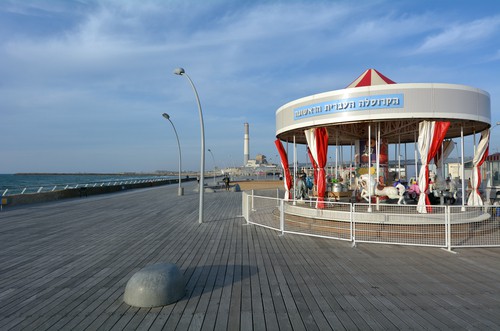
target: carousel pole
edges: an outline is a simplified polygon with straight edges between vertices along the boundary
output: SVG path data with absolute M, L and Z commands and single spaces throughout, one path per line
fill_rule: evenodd
M 442 174 L 442 180 L 446 179 L 445 178 L 445 174 L 444 161 L 445 152 L 444 148 L 445 148 L 444 144 L 444 140 L 443 140 L 441 148 L 441 172 L 442 170 L 441 176 Z
M 294 134 L 293 139 L 293 148 L 294 154 L 293 161 L 294 165 L 293 182 L 293 186 L 292 184 L 293 190 L 293 205 L 296 205 L 296 182 L 297 164 L 297 155 L 296 138 Z
M 415 182 L 419 181 L 418 180 L 418 164 L 417 147 L 417 142 L 416 131 L 414 134 L 414 152 L 415 170 Z M 421 183 L 418 183 L 420 188 Z
M 462 206 L 461 210 L 464 211 L 465 211 L 465 200 L 466 196 L 465 185 L 465 178 L 464 159 L 464 143 L 463 124 L 461 127 L 461 167 L 462 187 Z
M 405 153 L 405 163 L 404 161 L 405 179 L 408 184 L 408 177 L 407 179 L 408 174 L 407 169 L 407 144 L 406 141 L 404 145 L 405 149 L 404 147 Z
M 398 149 L 396 144 L 395 143 L 394 150 L 394 169 L 396 170 L 397 162 L 398 158 L 397 154 L 398 156 Z M 396 172 L 399 177 L 399 168 Z M 390 164 L 390 161 L 389 162 Z
M 336 137 L 335 156 L 335 179 L 339 180 L 338 179 L 338 159 L 339 155 L 338 150 L 338 133 L 336 133 Z
M 376 156 L 376 171 L 377 175 L 376 182 L 377 184 L 375 185 L 381 184 L 379 183 L 380 173 L 380 148 L 381 144 L 380 129 L 380 123 L 377 123 L 377 127 Z M 377 206 L 376 206 L 378 211 L 379 209 L 380 196 L 376 196 Z
M 368 202 L 369 204 L 367 212 L 372 212 L 371 199 L 371 189 L 372 191 L 371 182 L 371 145 L 370 147 L 371 139 L 371 124 L 369 124 L 368 129 L 368 141 L 367 139 L 368 145 L 368 181 L 367 185 L 368 189 Z
M 398 137 L 398 170 L 398 181 L 401 182 L 401 145 L 400 134 Z
M 376 179 L 377 185 L 379 180 L 380 174 L 380 161 L 379 157 L 380 153 L 380 123 L 377 123 L 377 125 L 376 130 L 377 128 L 376 137 L 376 175 L 377 177 Z
M 340 176 L 345 180 L 346 179 L 341 176 L 344 176 L 345 178 L 345 171 L 343 155 L 344 149 L 342 145 L 340 148 L 340 158 L 341 168 L 341 172 Z
M 286 145 L 286 149 L 287 161 L 288 163 L 289 153 L 289 143 L 288 139 L 290 138 L 287 138 Z M 283 180 L 285 181 L 286 176 L 284 167 L 283 169 Z M 288 200 L 290 200 L 290 194 L 292 194 L 292 191 L 291 193 L 289 189 L 288 191 Z M 289 172 L 290 170 L 290 163 L 289 165 Z M 293 187 L 292 185 L 291 187 Z
M 350 156 L 349 173 L 349 189 L 352 189 L 352 179 L 351 174 L 352 170 L 353 154 L 353 144 L 351 140 L 350 147 Z
M 472 189 L 472 183 L 476 183 L 476 172 L 474 169 L 474 164 L 472 164 L 473 166 L 471 173 L 471 178 L 470 182 L 471 186 L 471 191 Z M 476 154 L 477 148 L 476 133 L 474 129 L 473 134 L 473 147 L 474 145 L 473 152 L 473 156 L 477 155 Z M 479 169 L 478 169 L 479 171 L 481 170 Z M 479 190 L 479 187 L 478 188 Z

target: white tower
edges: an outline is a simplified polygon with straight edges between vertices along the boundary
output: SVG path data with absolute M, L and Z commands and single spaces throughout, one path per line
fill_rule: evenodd
M 248 162 L 249 158 L 249 125 L 248 123 L 244 123 L 244 129 L 245 127 L 244 136 L 244 162 L 243 166 L 246 166 Z

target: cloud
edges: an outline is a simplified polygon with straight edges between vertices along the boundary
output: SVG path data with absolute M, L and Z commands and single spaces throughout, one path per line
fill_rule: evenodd
M 441 32 L 428 37 L 416 51 L 418 53 L 454 52 L 461 52 L 466 51 L 483 41 L 486 41 L 492 39 L 496 36 L 496 40 L 498 39 L 500 24 L 500 16 L 488 17 L 468 22 L 459 22 L 444 26 Z
M 205 116 L 207 142 L 216 153 L 235 156 L 241 154 L 243 123 L 249 121 L 251 128 L 251 151 L 274 155 L 275 112 L 281 105 L 304 96 L 345 87 L 368 67 L 374 67 L 398 82 L 432 81 L 433 75 L 451 82 L 456 78 L 456 65 L 440 52 L 470 39 L 480 48 L 490 45 L 498 28 L 498 17 L 484 16 L 468 20 L 454 17 L 452 26 L 442 23 L 452 21 L 449 14 L 426 8 L 409 9 L 397 1 L 359 1 L 355 6 L 343 1 L 173 1 L 133 1 L 105 0 L 101 1 L 14 1 L 0 4 L 0 97 L 2 101 L 2 113 L 9 121 L 0 122 L 0 132 L 7 136 L 14 136 L 21 126 L 39 134 L 36 139 L 41 146 L 52 145 L 51 154 L 57 153 L 57 135 L 42 135 L 50 130 L 72 135 L 71 142 L 87 157 L 96 149 L 103 157 L 105 148 L 114 150 L 117 165 L 142 159 L 142 165 L 159 158 L 155 154 L 171 136 L 170 129 L 160 115 L 167 111 L 172 117 L 185 150 L 186 164 L 196 168 L 199 145 L 197 109 L 191 88 L 185 78 L 173 75 L 171 70 L 182 65 L 194 81 L 199 93 Z M 14 149 L 31 151 L 29 136 L 12 144 Z M 477 56 L 471 53 L 461 59 L 462 66 L 472 66 Z M 136 154 L 125 161 L 131 146 Z M 102 165 L 108 167 L 114 160 L 103 160 Z M 161 159 L 161 167 L 165 168 L 170 160 Z M 465 69 L 459 79 L 471 77 Z

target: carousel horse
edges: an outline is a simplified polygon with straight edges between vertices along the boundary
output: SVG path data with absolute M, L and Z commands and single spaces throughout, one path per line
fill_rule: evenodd
M 433 195 L 435 201 L 433 202 L 437 203 L 437 201 L 442 195 L 444 198 L 444 202 L 447 204 L 452 204 L 456 203 L 458 191 L 456 181 L 451 179 L 443 180 L 433 172 L 429 172 L 429 193 Z
M 369 176 L 366 174 L 360 176 L 360 181 L 362 189 L 361 192 L 361 197 L 368 201 L 369 201 L 369 196 L 386 196 L 390 199 L 398 199 L 398 204 L 406 204 L 404 199 L 405 187 L 399 183 L 396 187 L 390 186 L 385 186 L 381 189 L 375 179 L 375 176 L 371 176 L 371 181 L 369 185 L 368 182 Z
M 298 178 L 296 181 L 295 190 L 296 198 L 299 199 L 306 199 L 307 197 L 307 188 L 305 179 L 301 178 Z

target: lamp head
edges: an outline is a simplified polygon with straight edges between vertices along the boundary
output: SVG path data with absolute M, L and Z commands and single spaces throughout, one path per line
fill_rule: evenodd
M 169 120 L 170 116 L 166 113 L 163 113 L 162 116 L 168 120 Z
M 174 69 L 173 73 L 177 75 L 181 75 L 185 73 L 185 70 L 184 69 L 179 67 L 179 68 Z

